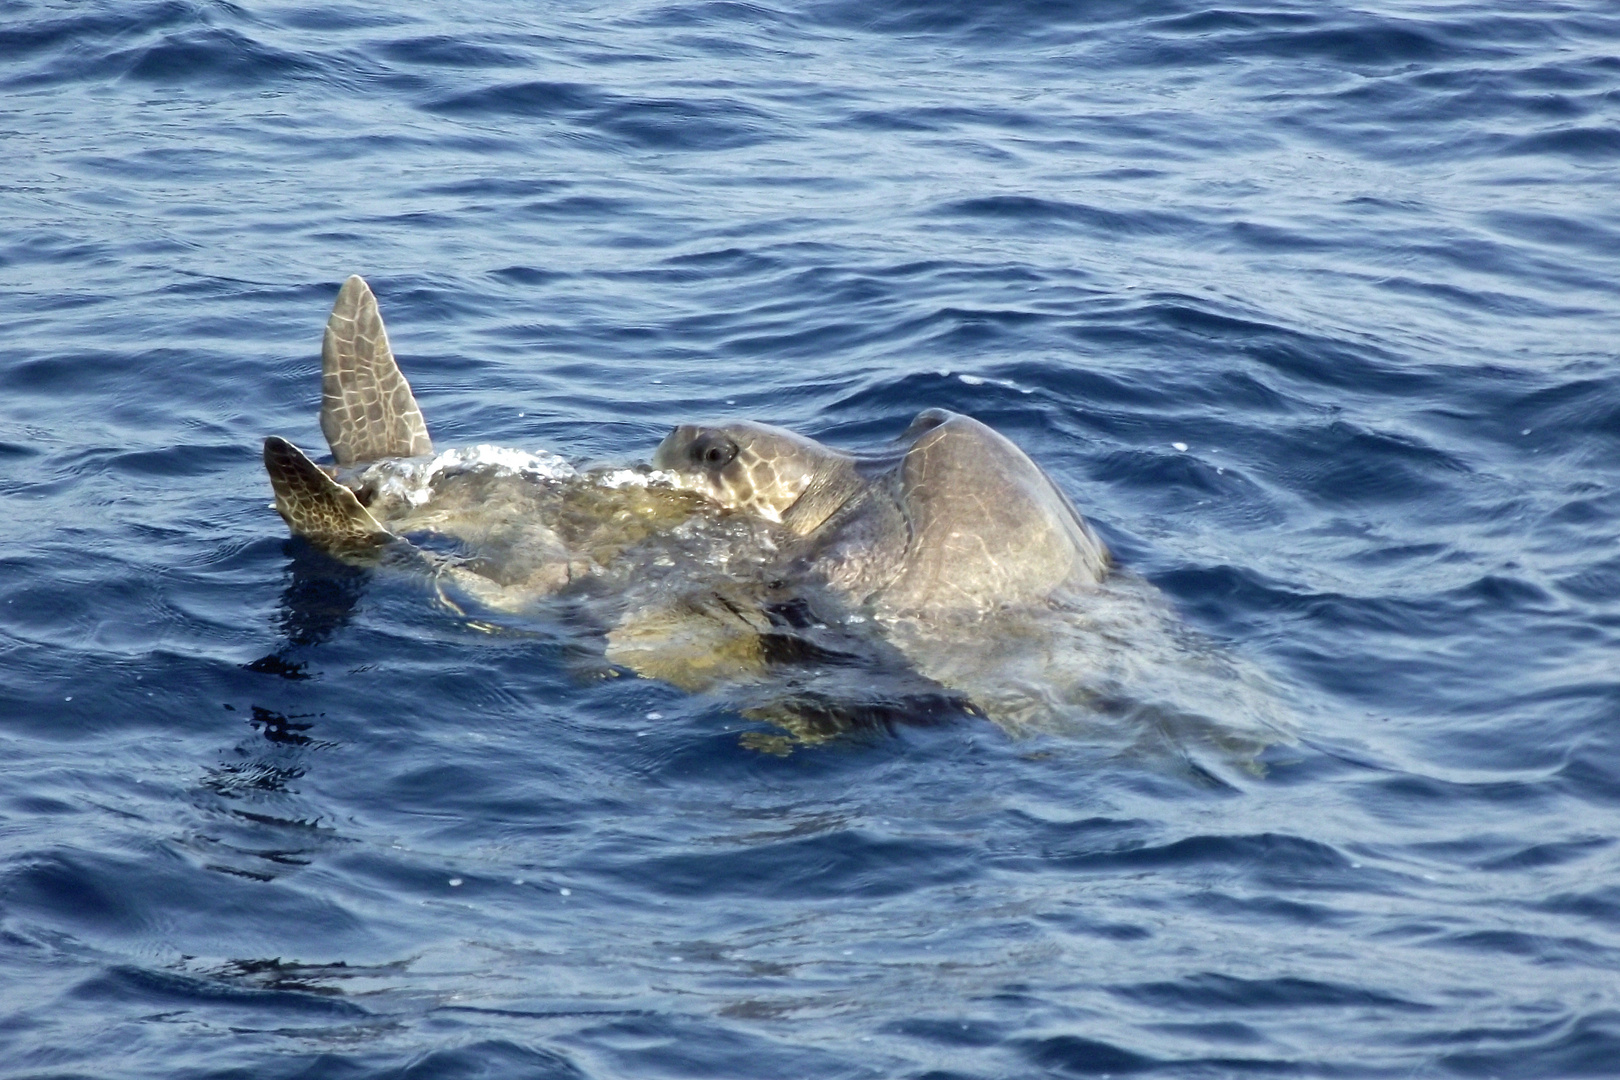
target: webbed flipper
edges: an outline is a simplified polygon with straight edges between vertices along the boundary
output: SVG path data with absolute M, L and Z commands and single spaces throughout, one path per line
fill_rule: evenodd
M 275 495 L 275 507 L 293 532 L 323 547 L 341 550 L 361 550 L 376 547 L 395 539 L 360 502 L 353 492 L 336 481 L 292 444 L 272 435 L 264 443 L 264 461 Z
M 321 426 L 337 464 L 350 465 L 388 458 L 428 455 L 433 453 L 425 422 L 408 383 L 394 359 L 374 295 L 365 281 L 357 275 L 349 277 L 341 288 L 326 327 L 322 349 L 323 364 Z

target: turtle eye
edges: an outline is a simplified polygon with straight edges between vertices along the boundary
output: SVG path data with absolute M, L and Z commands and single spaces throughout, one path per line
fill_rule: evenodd
M 694 441 L 691 451 L 692 458 L 698 463 L 709 469 L 718 469 L 729 463 L 736 456 L 738 446 L 730 439 L 718 434 L 707 434 Z

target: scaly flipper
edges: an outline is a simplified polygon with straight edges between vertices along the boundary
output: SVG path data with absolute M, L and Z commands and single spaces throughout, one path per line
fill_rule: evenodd
M 321 426 L 337 464 L 350 465 L 388 458 L 430 455 L 433 451 L 425 423 L 409 385 L 393 358 L 375 297 L 366 282 L 355 274 L 342 285 L 325 331 L 322 350 L 323 364 Z
M 275 494 L 275 507 L 293 532 L 323 547 L 342 550 L 374 548 L 395 539 L 361 504 L 355 494 L 328 475 L 292 444 L 274 435 L 264 442 L 264 460 Z

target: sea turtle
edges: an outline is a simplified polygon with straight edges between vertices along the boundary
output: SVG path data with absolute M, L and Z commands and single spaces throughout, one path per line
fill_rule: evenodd
M 293 532 L 330 551 L 352 557 L 387 549 L 431 562 L 436 572 L 496 608 L 515 609 L 606 569 L 621 553 L 653 534 L 684 522 L 702 510 L 695 498 L 630 469 L 578 472 L 562 458 L 487 446 L 435 454 L 422 413 L 392 353 L 373 292 L 362 278 L 353 275 L 342 285 L 324 333 L 321 423 L 335 463 L 319 467 L 286 439 L 266 438 L 263 457 L 275 495 L 275 507 Z M 401 538 L 422 533 L 441 535 L 460 544 L 459 557 L 431 559 Z
M 294 532 L 348 560 L 397 559 L 486 608 L 507 612 L 569 603 L 569 624 L 596 628 L 610 662 L 693 691 L 717 691 L 744 715 L 773 721 L 802 741 L 816 741 L 855 722 L 978 712 L 1011 731 L 1060 730 L 1092 737 L 1107 727 L 1112 745 L 1212 743 L 1241 758 L 1272 739 L 1208 724 L 1201 703 L 1227 697 L 1226 717 L 1254 710 L 1244 669 L 1185 635 L 1151 585 L 1111 569 L 1107 550 L 1053 481 L 1013 442 L 971 417 L 938 410 L 921 412 L 892 447 L 867 455 L 836 450 L 781 428 L 749 422 L 679 426 L 663 440 L 646 470 L 576 471 L 560 458 L 488 447 L 435 454 L 420 410 L 392 355 L 373 293 L 361 278 L 351 276 L 339 293 L 324 339 L 321 425 L 336 460 L 320 467 L 284 439 L 267 438 L 263 453 L 280 513 Z
M 278 511 L 293 533 L 341 559 L 368 564 L 384 560 L 431 577 L 445 602 L 459 609 L 461 599 L 497 612 L 534 612 L 545 604 L 564 605 L 571 624 L 608 632 L 607 655 L 611 662 L 694 691 L 760 682 L 775 656 L 795 655 L 793 627 L 773 624 L 766 587 L 777 559 L 781 527 L 763 520 L 719 514 L 707 501 L 643 469 L 607 468 L 579 472 L 559 457 L 488 446 L 435 453 L 419 406 L 392 353 L 374 295 L 362 277 L 352 276 L 341 287 L 323 337 L 321 425 L 335 462 L 319 466 L 285 438 L 267 437 L 263 452 Z
M 816 607 L 819 624 L 868 624 L 919 673 L 955 693 L 1008 731 L 1062 731 L 1123 748 L 1169 750 L 1184 759 L 1195 745 L 1214 749 L 1220 762 L 1247 761 L 1289 727 L 1260 673 L 1190 632 L 1149 582 L 1113 567 L 1105 546 L 1050 477 L 1010 440 L 972 417 L 933 408 L 918 414 L 893 445 L 872 455 L 843 452 L 784 429 L 754 422 L 680 425 L 671 431 L 654 453 L 652 464 L 728 511 L 780 524 L 793 538 L 783 545 L 781 578 Z M 1221 700 L 1218 721 L 1205 705 Z
M 962 618 L 1041 601 L 1061 587 L 1094 584 L 1102 579 L 1110 561 L 1105 547 L 1050 478 L 1010 440 L 972 417 L 932 408 L 917 415 L 891 451 L 858 457 L 780 428 L 752 422 L 678 426 L 657 447 L 652 464 L 679 477 L 683 485 L 727 509 L 748 512 L 783 525 L 798 539 L 796 563 L 857 607 L 871 607 L 880 617 Z

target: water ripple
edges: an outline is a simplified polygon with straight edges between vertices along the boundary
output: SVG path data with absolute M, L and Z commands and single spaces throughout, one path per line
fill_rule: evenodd
M 379 4 L 10 1 L 0 25 L 5 220 L 0 222 L 0 479 L 8 520 L 0 556 L 0 982 L 14 988 L 0 1040 L 7 1075 L 1063 1076 L 1605 1076 L 1620 1053 L 1616 650 L 1620 648 L 1619 181 L 1620 20 L 1593 5 L 1271 4 L 655 0 L 564 9 L 469 1 L 452 15 Z M 1104 535 L 1128 580 L 1164 598 L 1182 654 L 1245 673 L 1299 730 L 1220 783 L 1174 755 L 1104 751 L 1082 733 L 1017 737 L 920 692 L 856 735 L 775 755 L 765 715 L 613 668 L 596 624 L 576 610 L 526 618 L 467 609 L 416 576 L 341 564 L 290 538 L 269 508 L 258 440 L 273 432 L 318 449 L 320 327 L 337 282 L 357 271 L 372 282 L 437 444 L 493 442 L 595 461 L 641 461 L 674 422 L 746 414 L 852 447 L 879 447 L 931 406 L 973 413 L 1026 447 Z M 1132 654 L 1089 704 L 1100 727 L 1144 699 L 1236 718 L 1248 702 Z

